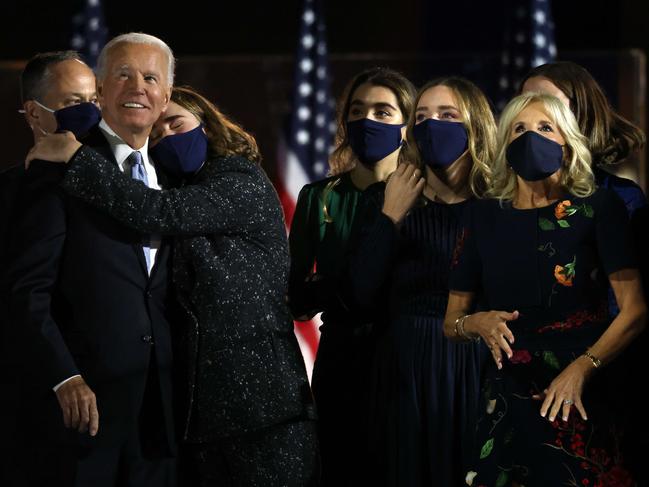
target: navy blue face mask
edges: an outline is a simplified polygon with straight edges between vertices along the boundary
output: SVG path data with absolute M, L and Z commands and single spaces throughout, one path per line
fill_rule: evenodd
M 198 127 L 187 132 L 166 136 L 159 141 L 150 151 L 154 161 L 173 174 L 177 176 L 185 176 L 192 175 L 199 170 L 207 158 L 208 140 L 201 123 Z
M 347 123 L 347 131 L 350 145 L 352 150 L 360 162 L 366 165 L 371 166 L 395 151 L 401 146 L 402 140 L 402 136 L 401 132 L 402 124 L 390 124 L 379 122 L 364 118 Z
M 457 160 L 467 149 L 468 145 L 468 134 L 463 124 L 458 122 L 441 121 L 429 118 L 414 126 L 413 134 L 422 158 L 425 163 L 432 168 L 441 167 L 447 167 Z
M 86 102 L 73 105 L 57 110 L 53 110 L 47 107 L 35 100 L 37 104 L 46 110 L 53 113 L 57 122 L 57 132 L 68 131 L 72 132 L 77 139 L 87 134 L 94 125 L 98 124 L 101 119 L 101 113 L 98 107 L 94 103 Z
M 561 168 L 563 157 L 563 151 L 561 145 L 533 131 L 526 131 L 510 143 L 506 151 L 506 155 L 507 161 L 514 171 L 523 179 L 527 181 L 537 181 L 545 179 Z

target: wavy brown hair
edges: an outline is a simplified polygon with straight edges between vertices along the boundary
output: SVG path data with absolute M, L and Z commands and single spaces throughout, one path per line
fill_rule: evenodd
M 570 107 L 576 118 L 581 132 L 589 139 L 589 148 L 592 154 L 593 163 L 601 165 L 618 163 L 624 160 L 634 151 L 643 147 L 646 141 L 645 135 L 641 129 L 614 111 L 599 84 L 586 69 L 573 62 L 563 61 L 541 65 L 531 70 L 527 75 L 521 85 L 528 79 L 535 77 L 544 77 L 557 86 L 570 100 Z
M 215 156 L 240 156 L 259 164 L 262 158 L 254 137 L 246 132 L 243 128 L 225 115 L 211 102 L 188 86 L 178 86 L 173 88 L 171 96 L 171 101 L 191 112 L 198 120 L 202 122 L 209 142 L 210 150 Z
M 496 149 L 496 123 L 489 103 L 483 92 L 473 83 L 465 78 L 454 76 L 449 76 L 435 79 L 425 84 L 419 91 L 414 104 L 416 108 L 422 96 L 427 90 L 436 86 L 446 86 L 453 92 L 466 129 L 468 134 L 468 148 L 472 161 L 468 184 L 473 194 L 480 197 L 484 194 L 488 187 L 491 176 L 491 169 Z M 417 164 L 422 169 L 424 165 L 415 142 L 413 129 L 416 122 L 416 113 L 414 110 L 408 120 L 407 137 L 408 143 L 404 151 L 406 160 Z
M 416 93 L 414 85 L 402 74 L 392 69 L 381 67 L 373 67 L 358 74 L 349 82 L 344 91 L 339 106 L 337 118 L 338 119 L 335 148 L 329 159 L 331 175 L 337 175 L 349 171 L 355 166 L 356 160 L 352 153 L 347 132 L 347 121 L 353 94 L 361 85 L 366 84 L 385 87 L 392 91 L 395 96 L 404 120 L 408 120 L 414 108 L 414 100 Z

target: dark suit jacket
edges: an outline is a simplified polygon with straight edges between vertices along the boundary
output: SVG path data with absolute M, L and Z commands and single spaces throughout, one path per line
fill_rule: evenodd
M 313 417 L 313 405 L 303 360 L 293 330 L 293 324 L 286 301 L 289 262 L 287 240 L 281 207 L 274 188 L 259 165 L 239 157 L 219 157 L 208 160 L 188 186 L 166 191 L 153 191 L 116 172 L 115 168 L 92 150 L 82 146 L 70 163 L 62 186 L 69 192 L 102 209 L 130 227 L 141 231 L 176 236 L 174 246 L 174 281 L 187 314 L 192 318 L 184 334 L 188 389 L 188 414 L 185 420 L 186 438 L 192 441 L 210 441 L 222 437 L 236 435 L 299 417 Z
M 168 450 L 173 450 L 171 371 L 172 360 L 170 330 L 166 312 L 169 248 L 161 245 L 151 276 L 147 275 L 140 234 L 127 228 L 78 199 L 65 195 L 58 185 L 65 169 L 63 165 L 34 161 L 26 176 L 21 217 L 15 229 L 8 275 L 12 295 L 10 303 L 12 342 L 23 363 L 30 389 L 44 401 L 37 409 L 38 414 L 48 418 L 53 431 L 62 425 L 61 413 L 51 387 L 75 374 L 81 374 L 97 397 L 100 421 L 97 438 L 81 437 L 90 444 L 118 444 L 132 431 L 138 421 L 150 364 L 159 381 L 159 394 L 154 394 L 153 404 L 160 404 L 163 419 L 156 427 L 166 433 Z M 96 126 L 85 142 L 101 153 L 118 170 L 115 160 L 103 133 Z
M 2 369 L 6 368 L 7 353 L 6 336 L 8 323 L 7 310 L 9 292 L 6 281 L 4 278 L 4 271 L 7 267 L 8 263 L 8 258 L 7 254 L 11 230 L 15 223 L 16 205 L 20 194 L 25 172 L 23 163 L 0 172 L 0 364 L 3 364 Z M 0 370 L 0 377 L 2 377 L 4 370 Z

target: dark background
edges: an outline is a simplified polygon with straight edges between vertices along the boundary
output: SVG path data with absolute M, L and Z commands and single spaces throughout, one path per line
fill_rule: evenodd
M 508 2 L 501 0 L 484 1 L 458 0 L 328 0 L 325 5 L 329 47 L 332 53 L 406 52 L 433 51 L 488 51 L 500 48 L 503 12 Z M 106 24 L 111 35 L 132 31 L 143 31 L 161 37 L 169 43 L 179 57 L 187 55 L 277 54 L 292 54 L 295 49 L 300 0 L 222 1 L 201 2 L 197 0 L 141 2 L 134 0 L 103 0 Z M 556 39 L 559 50 L 612 49 L 649 46 L 649 3 L 644 0 L 553 0 L 552 7 L 556 28 Z M 68 47 L 70 18 L 78 1 L 11 1 L 4 1 L 0 33 L 0 60 L 18 60 L 28 58 L 36 52 Z
M 289 112 L 292 83 L 292 61 L 296 46 L 301 0 L 201 2 L 195 0 L 146 2 L 119 0 L 103 0 L 105 21 L 110 37 L 127 31 L 143 31 L 160 37 L 172 47 L 178 59 L 178 82 L 196 86 L 257 136 L 269 174 L 274 174 L 276 145 L 284 115 Z M 398 2 L 375 0 L 326 0 L 325 9 L 334 96 L 338 96 L 347 80 L 357 71 L 374 64 L 388 65 L 402 71 L 419 85 L 435 74 L 462 74 L 474 80 L 491 96 L 497 79 L 499 54 L 502 47 L 505 12 L 515 0 L 472 1 L 466 0 L 406 0 Z M 559 58 L 573 60 L 586 66 L 602 84 L 613 103 L 629 118 L 645 127 L 644 99 L 646 94 L 644 53 L 649 49 L 649 3 L 645 0 L 553 0 L 552 5 Z M 8 150 L 0 166 L 6 166 L 21 159 L 30 145 L 30 132 L 15 111 L 19 106 L 17 78 L 24 61 L 39 51 L 69 48 L 71 17 L 79 7 L 79 1 L 40 2 L 12 0 L 3 4 L 0 33 L 0 102 L 4 115 L 0 120 L 0 130 L 9 140 L 2 143 Z

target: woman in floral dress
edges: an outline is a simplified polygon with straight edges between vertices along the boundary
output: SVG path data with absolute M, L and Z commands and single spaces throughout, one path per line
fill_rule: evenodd
M 451 276 L 449 301 L 444 325 L 446 335 L 459 340 L 482 339 L 490 349 L 494 360 L 486 370 L 477 429 L 477 449 L 466 478 L 466 485 L 495 487 L 512 486 L 632 486 L 636 484 L 625 467 L 618 447 L 621 435 L 611 394 L 613 380 L 606 366 L 644 329 L 646 313 L 638 272 L 629 247 L 627 214 L 623 202 L 608 189 L 596 189 L 590 163 L 590 154 L 572 113 L 557 98 L 540 94 L 526 94 L 513 99 L 502 114 L 499 130 L 497 153 L 487 199 L 475 201 L 467 215 L 464 237 L 456 249 L 458 257 Z M 621 313 L 611 322 L 607 312 L 607 287 L 609 282 L 615 293 Z M 492 310 L 472 313 L 477 292 L 482 292 L 481 309 Z

